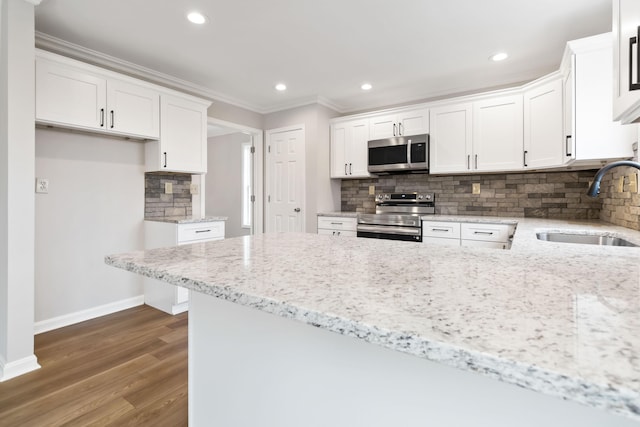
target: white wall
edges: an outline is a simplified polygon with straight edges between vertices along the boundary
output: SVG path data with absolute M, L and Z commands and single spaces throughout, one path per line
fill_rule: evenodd
M 36 129 L 36 176 L 49 179 L 49 194 L 36 194 L 35 213 L 36 236 L 35 245 L 35 319 L 38 324 L 53 322 L 60 317 L 73 317 L 77 313 L 141 296 L 143 292 L 141 276 L 125 272 L 105 265 L 103 259 L 106 254 L 143 249 L 144 187 L 144 143 L 50 129 Z
M 225 237 L 232 237 L 250 235 L 250 229 L 242 227 L 242 143 L 250 141 L 250 136 L 242 133 L 235 133 L 216 137 L 208 138 L 208 172 L 205 178 L 205 215 L 219 215 L 228 217 L 225 227 Z
M 33 163 L 34 155 L 34 6 L 22 0 L 0 0 L 0 382 L 40 367 L 33 353 L 33 322 L 34 266 L 33 256 L 34 246 L 34 167 Z
M 214 118 L 241 125 L 257 129 L 263 129 L 263 115 L 252 111 L 216 100 L 211 105 L 208 110 L 208 117 Z

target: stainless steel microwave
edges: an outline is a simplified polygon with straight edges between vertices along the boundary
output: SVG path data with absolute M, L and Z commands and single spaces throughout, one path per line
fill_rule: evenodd
M 427 173 L 429 161 L 429 134 L 397 137 L 368 141 L 368 171 L 375 174 L 401 172 L 418 172 Z

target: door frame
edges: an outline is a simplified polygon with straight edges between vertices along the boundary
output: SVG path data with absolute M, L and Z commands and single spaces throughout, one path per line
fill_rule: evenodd
M 264 232 L 264 169 L 264 143 L 263 130 L 254 128 L 239 124 L 218 119 L 209 116 L 206 123 L 231 128 L 250 136 L 255 151 L 253 161 L 252 181 L 253 193 L 255 200 L 252 211 L 252 222 L 251 235 L 260 234 Z M 204 187 L 205 183 L 205 179 L 200 179 L 200 211 L 201 215 L 205 215 L 205 202 L 204 197 L 205 191 Z
M 302 155 L 303 165 L 301 188 L 303 189 L 302 200 L 302 205 L 301 226 L 302 232 L 306 232 L 306 177 L 305 173 L 306 169 L 306 139 L 305 124 L 299 124 L 279 128 L 271 129 L 265 131 L 265 149 L 264 155 L 265 173 L 264 177 L 266 184 L 264 187 L 264 204 L 265 208 L 264 219 L 264 232 L 273 231 L 268 229 L 268 220 L 270 213 L 269 196 L 272 190 L 271 185 L 273 172 L 268 158 L 272 136 L 274 134 L 298 130 L 302 131 L 303 137 Z

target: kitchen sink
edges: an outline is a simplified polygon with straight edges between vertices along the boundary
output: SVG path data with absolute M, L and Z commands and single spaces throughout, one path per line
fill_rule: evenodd
M 621 238 L 602 234 L 585 234 L 565 232 L 540 232 L 536 234 L 538 240 L 554 242 L 597 245 L 618 246 L 637 247 L 637 245 Z

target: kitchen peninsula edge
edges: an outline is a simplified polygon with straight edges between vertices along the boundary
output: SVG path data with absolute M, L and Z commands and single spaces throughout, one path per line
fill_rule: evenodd
M 439 248 L 436 252 L 431 245 L 366 239 L 339 239 L 311 234 L 269 234 L 105 257 L 105 263 L 197 291 L 199 300 L 217 298 L 286 318 L 461 370 L 478 373 L 503 382 L 625 416 L 614 418 L 621 424 L 640 421 L 640 369 L 637 362 L 640 351 L 639 286 L 640 248 L 601 247 L 537 241 L 536 230 L 584 230 L 606 232 L 640 244 L 640 233 L 599 222 L 519 219 L 511 251 L 471 248 Z

